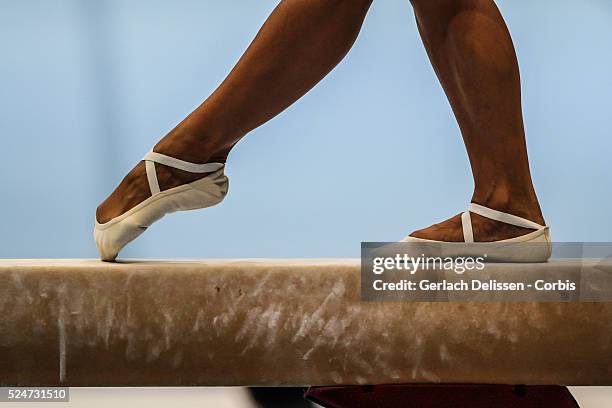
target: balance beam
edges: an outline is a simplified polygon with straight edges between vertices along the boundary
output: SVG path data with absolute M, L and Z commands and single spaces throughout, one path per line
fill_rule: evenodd
M 612 384 L 612 303 L 456 303 L 360 302 L 360 260 L 258 260 L 138 261 L 112 264 L 91 260 L 0 260 L 0 386 L 64 385 L 68 386 L 289 385 L 339 385 L 429 383 L 603 385 Z M 554 262 L 530 267 L 555 267 Z

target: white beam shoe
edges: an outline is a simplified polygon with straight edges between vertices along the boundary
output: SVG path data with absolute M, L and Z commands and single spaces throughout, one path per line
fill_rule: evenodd
M 95 221 L 94 238 L 100 257 L 104 261 L 111 261 L 115 259 L 121 249 L 140 235 L 152 224 L 167 214 L 172 212 L 206 208 L 217 204 L 223 200 L 228 190 L 228 179 L 224 174 L 224 164 L 218 163 L 195 164 L 151 151 L 144 158 L 147 178 L 151 192 L 151 196 L 125 213 L 105 223 L 101 224 Z M 160 190 L 155 167 L 155 163 L 193 173 L 210 173 L 199 180 L 162 191 Z
M 551 257 L 552 247 L 549 228 L 524 218 L 485 207 L 477 204 L 471 203 L 467 211 L 462 214 L 461 218 L 464 238 L 464 242 L 447 242 L 418 238 L 409 236 L 404 238 L 401 242 L 413 243 L 415 248 L 410 248 L 410 252 L 417 252 L 421 255 L 451 257 L 480 257 L 486 255 L 486 261 L 493 262 L 545 262 Z M 534 230 L 533 232 L 514 238 L 490 242 L 474 242 L 472 225 L 470 213 L 474 213 L 490 219 L 515 226 Z

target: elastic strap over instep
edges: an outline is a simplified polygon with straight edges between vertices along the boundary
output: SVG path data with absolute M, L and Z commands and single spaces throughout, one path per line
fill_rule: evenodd
M 155 164 L 153 161 L 145 161 L 146 174 L 150 188 L 151 194 L 154 195 L 160 192 L 160 189 L 156 173 Z
M 530 229 L 539 230 L 546 228 L 546 227 L 524 218 L 485 207 L 479 204 L 471 203 L 467 211 L 461 214 L 462 227 L 463 229 L 464 242 L 469 243 L 474 243 L 473 230 L 470 213 L 474 213 L 493 220 L 516 226 Z
M 152 195 L 158 194 L 160 190 L 155 167 L 155 163 L 157 163 L 170 167 L 193 173 L 212 173 L 224 167 L 224 163 L 213 163 L 197 164 L 178 159 L 165 155 L 151 151 L 144 156 L 146 172 L 149 185 Z
M 469 211 L 487 218 L 497 221 L 512 225 L 519 227 L 531 229 L 538 230 L 545 228 L 546 227 L 539 224 L 524 218 L 492 209 L 483 206 L 475 203 L 471 203 L 468 211 Z
M 463 213 L 462 213 L 461 217 L 463 233 L 464 238 L 464 242 L 468 243 L 472 243 L 474 242 L 472 225 L 470 213 L 467 211 Z

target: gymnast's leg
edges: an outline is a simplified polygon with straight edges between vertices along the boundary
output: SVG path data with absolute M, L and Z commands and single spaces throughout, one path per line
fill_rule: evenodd
M 359 32 L 372 0 L 283 0 L 272 13 L 233 70 L 213 94 L 154 147 L 154 151 L 195 163 L 224 162 L 229 151 L 236 142 L 250 131 L 276 116 L 310 90 L 338 64 L 351 48 Z M 140 162 L 123 180 L 111 195 L 97 208 L 97 222 L 104 223 L 124 213 L 150 196 L 144 162 Z M 158 165 L 157 173 L 161 189 L 165 190 L 201 178 L 201 174 L 188 173 Z
M 543 225 L 544 221 L 532 182 L 528 160 L 522 114 L 519 68 L 512 40 L 502 16 L 493 0 L 412 0 L 420 33 L 432 64 L 452 107 L 457 120 L 469 155 L 475 186 L 472 202 L 528 219 Z M 516 237 L 533 231 L 517 227 L 472 214 L 475 241 L 491 241 Z M 414 237 L 445 241 L 463 241 L 461 218 L 457 216 L 410 235 Z

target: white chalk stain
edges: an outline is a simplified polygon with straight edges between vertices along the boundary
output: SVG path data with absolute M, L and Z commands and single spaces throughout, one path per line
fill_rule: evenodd
M 170 349 L 173 329 L 173 316 L 171 313 L 165 312 L 164 314 L 163 312 L 164 320 L 164 327 L 163 325 L 164 335 L 165 345 L 167 350 Z
M 436 374 L 432 372 L 427 370 L 421 369 L 420 371 L 421 377 L 429 382 L 438 383 L 442 382 L 441 381 L 440 377 L 436 375 Z
M 305 315 L 302 319 L 301 326 L 291 340 L 291 342 L 295 342 L 305 337 L 312 329 L 315 324 L 324 325 L 322 316 L 328 305 L 333 299 L 340 297 L 345 293 L 345 284 L 341 281 L 337 281 L 331 291 L 314 312 L 310 315 Z
M 246 337 L 250 327 L 256 322 L 257 318 L 261 311 L 261 307 L 255 307 L 248 311 L 246 316 L 244 319 L 241 327 L 234 337 L 234 341 L 238 342 L 239 341 Z
M 363 385 L 368 384 L 368 380 L 365 378 L 361 376 L 356 376 L 355 379 L 356 383 L 360 385 Z
M 255 324 L 251 326 L 251 330 L 246 329 L 250 332 L 250 338 L 246 346 L 242 349 L 241 355 L 244 355 L 247 351 L 261 343 L 261 339 L 266 333 L 266 323 L 268 320 L 271 312 L 269 308 L 260 314 L 256 316 L 254 320 Z
M 443 362 L 448 362 L 452 360 L 452 357 L 447 348 L 446 344 L 442 343 L 439 347 L 439 353 L 440 361 Z
M 178 368 L 181 364 L 183 360 L 183 354 L 182 350 L 179 350 L 174 356 L 171 361 L 171 364 L 173 368 Z
M 315 348 L 313 347 L 309 349 L 302 357 L 303 360 L 308 360 L 310 358 L 310 354 L 314 351 Z
M 342 383 L 343 378 L 342 377 L 337 371 L 334 371 L 330 373 L 331 380 L 335 382 L 334 383 L 338 384 Z
M 146 360 L 147 363 L 151 362 L 157 359 L 160 355 L 162 351 L 161 345 L 158 343 L 149 343 L 147 347 Z
M 281 317 L 282 310 L 282 306 L 278 305 L 271 305 L 269 309 L 265 312 L 263 316 L 267 321 L 268 334 L 265 343 L 268 348 L 273 347 L 276 342 L 278 338 L 279 326 L 279 321 Z
M 192 330 L 194 332 L 196 332 L 200 330 L 200 321 L 204 319 L 204 311 L 202 310 L 198 310 Z M 215 325 L 217 321 L 218 316 L 216 316 L 213 320 L 213 325 Z
M 62 296 L 59 297 L 61 303 L 60 304 L 58 316 L 59 347 L 59 375 L 60 383 L 64 383 L 66 376 L 66 339 L 65 314 L 65 307 L 64 302 L 63 291 L 59 292 Z
M 112 303 L 109 302 L 107 305 L 106 312 L 105 324 L 104 329 L 104 343 L 107 349 L 109 348 L 109 343 L 111 331 L 113 323 L 113 318 L 114 312 L 113 308 Z

